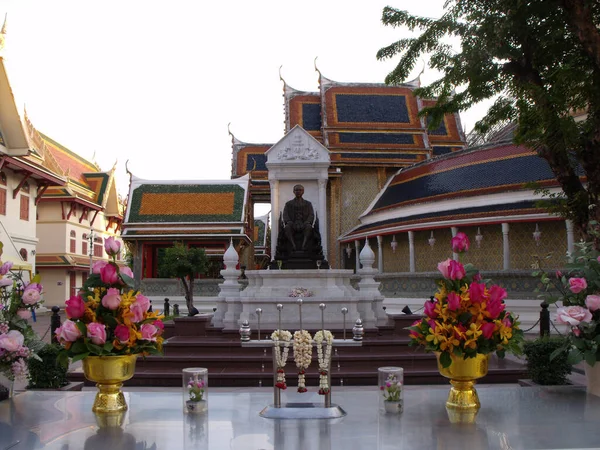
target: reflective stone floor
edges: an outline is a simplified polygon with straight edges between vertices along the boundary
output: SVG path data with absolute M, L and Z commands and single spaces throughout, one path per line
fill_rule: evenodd
M 478 390 L 482 406 L 475 424 L 451 424 L 444 406 L 448 390 L 447 386 L 407 386 L 404 395 L 404 413 L 400 415 L 387 415 L 379 411 L 379 395 L 375 388 L 335 388 L 331 401 L 348 412 L 344 418 L 325 420 L 274 420 L 260 417 L 259 412 L 272 402 L 272 388 L 212 389 L 208 397 L 209 409 L 207 414 L 194 416 L 184 414 L 182 397 L 179 391 L 143 390 L 125 391 L 130 410 L 122 417 L 121 427 L 100 427 L 91 409 L 95 391 L 72 392 L 30 391 L 16 395 L 11 401 L 0 402 L 0 450 L 41 448 L 66 450 L 81 449 L 119 450 L 124 449 L 230 449 L 234 450 L 289 449 L 300 450 L 369 449 L 459 449 L 463 450 L 508 449 L 581 449 L 600 448 L 600 397 L 587 396 L 582 387 L 530 388 L 508 385 L 481 385 Z M 311 393 L 300 395 L 289 389 L 283 394 L 283 402 L 319 402 L 319 396 Z

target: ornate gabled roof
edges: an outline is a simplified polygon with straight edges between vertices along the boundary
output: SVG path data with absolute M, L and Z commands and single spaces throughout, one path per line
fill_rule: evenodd
M 225 237 L 229 236 L 249 238 L 245 235 L 245 216 L 247 208 L 249 177 L 246 176 L 231 180 L 208 181 L 204 180 L 173 181 L 165 180 L 145 180 L 132 176 L 123 228 L 123 236 L 135 237 L 172 238 L 177 236 L 192 237 Z
M 546 161 L 526 147 L 505 144 L 464 150 L 437 158 L 399 171 L 391 178 L 360 219 L 362 223 L 340 239 L 348 240 L 371 233 L 383 234 L 396 231 L 471 223 L 493 223 L 501 218 L 505 221 L 522 220 L 524 216 L 550 218 L 546 209 L 537 207 L 535 202 L 540 199 L 527 184 L 533 181 L 555 190 L 559 189 L 554 176 Z
M 4 59 L 0 55 L 0 154 L 6 154 L 10 156 L 24 156 L 30 153 L 29 144 L 14 100 L 14 96 L 4 64 Z

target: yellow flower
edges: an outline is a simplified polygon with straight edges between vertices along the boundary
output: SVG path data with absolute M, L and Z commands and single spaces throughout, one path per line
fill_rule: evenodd
M 459 346 L 460 345 L 460 341 L 452 334 L 448 337 L 444 337 L 441 339 L 443 339 L 441 343 L 440 344 L 440 349 L 443 351 L 447 351 L 450 353 L 452 353 L 455 346 Z
M 439 345 L 440 341 L 444 338 L 443 337 L 441 333 L 443 330 L 441 326 L 437 321 L 436 324 L 435 331 L 434 329 L 430 327 L 429 329 L 429 333 L 426 337 L 426 341 L 431 342 L 435 345 Z
M 475 323 L 471 323 L 469 328 L 466 332 L 467 341 L 465 342 L 465 346 L 470 348 L 475 349 L 477 345 L 477 340 L 482 333 L 480 329 L 480 324 Z

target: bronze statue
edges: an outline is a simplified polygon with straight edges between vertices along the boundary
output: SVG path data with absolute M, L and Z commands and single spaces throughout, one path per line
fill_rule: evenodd
M 284 232 L 294 251 L 297 251 L 294 235 L 300 233 L 303 235 L 302 250 L 306 250 L 308 241 L 313 232 L 313 224 L 315 217 L 313 206 L 310 201 L 303 199 L 304 187 L 299 184 L 294 186 L 293 190 L 296 198 L 286 202 L 283 213 Z

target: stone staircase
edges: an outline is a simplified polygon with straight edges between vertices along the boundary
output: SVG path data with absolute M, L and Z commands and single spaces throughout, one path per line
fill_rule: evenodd
M 210 386 L 220 387 L 273 386 L 273 369 L 271 348 L 243 347 L 238 334 L 210 327 L 211 313 L 194 317 L 179 317 L 166 324 L 164 356 L 152 356 L 138 359 L 134 378 L 126 383 L 130 386 L 181 386 L 181 369 L 188 367 L 208 367 Z M 419 316 L 399 314 L 390 316 L 388 323 L 372 329 L 366 329 L 362 346 L 334 348 L 331 367 L 332 385 L 377 385 L 377 367 L 388 366 L 399 366 L 404 368 L 405 384 L 442 384 L 448 381 L 438 373 L 435 356 L 416 347 L 409 347 L 408 333 L 404 328 L 411 325 Z M 518 379 L 526 377 L 525 366 L 517 362 L 497 359 L 494 355 L 490 361 L 489 374 L 480 382 L 489 383 L 517 383 Z M 291 348 L 285 372 L 290 386 L 296 385 L 296 370 Z M 313 363 L 307 372 L 307 386 L 319 385 L 314 355 Z M 69 375 L 70 381 L 83 381 L 91 385 L 83 376 L 81 369 L 75 369 Z M 343 338 L 343 329 L 331 329 L 336 339 Z M 272 330 L 261 330 L 261 336 L 263 340 L 269 337 Z M 347 328 L 346 339 L 352 340 L 352 331 Z M 253 339 L 257 339 L 256 330 L 253 330 Z

